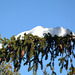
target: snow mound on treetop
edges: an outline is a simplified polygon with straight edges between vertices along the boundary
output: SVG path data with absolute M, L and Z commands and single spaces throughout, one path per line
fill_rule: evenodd
M 16 36 L 16 38 L 20 36 L 21 34 L 21 38 L 20 38 L 21 40 L 24 35 L 24 33 L 29 34 L 35 35 L 39 37 L 43 38 L 43 34 L 46 33 L 46 34 L 49 33 L 53 36 L 52 37 L 55 35 L 64 37 L 65 36 L 68 34 L 69 36 L 71 32 L 72 32 L 74 36 L 75 34 L 74 33 L 68 29 L 67 29 L 63 27 L 50 28 L 45 28 L 41 26 L 38 26 L 28 31 L 21 32 L 21 33 Z
M 68 34 L 69 36 L 71 32 L 72 32 L 75 37 L 74 31 L 73 33 L 71 30 L 70 30 L 63 27 L 50 28 L 45 28 L 41 26 L 38 26 L 28 31 L 21 32 L 21 33 L 14 37 L 17 39 L 17 36 L 18 38 L 21 34 L 21 38 L 19 39 L 24 39 L 22 38 L 24 35 L 24 33 L 29 34 L 35 35 L 42 38 L 45 36 L 42 34 L 47 33 L 45 34 L 49 33 L 53 36 L 52 37 L 55 35 L 64 37 L 65 36 Z M 2 44 L 0 42 L 0 50 L 2 48 Z M 75 38 L 74 37 L 74 39 L 75 39 Z

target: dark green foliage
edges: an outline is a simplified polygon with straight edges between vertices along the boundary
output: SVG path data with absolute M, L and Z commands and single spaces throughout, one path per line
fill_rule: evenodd
M 71 67 L 69 69 L 69 73 L 66 75 L 75 75 L 75 68 L 71 63 Z
M 5 39 L 7 38 L 1 39 L 0 37 L 0 40 L 3 46 L 1 50 L 0 48 L 0 64 L 3 61 L 9 62 L 10 59 L 13 62 L 14 66 L 14 71 L 18 71 L 19 70 L 21 65 L 21 61 L 24 60 L 24 65 L 29 65 L 28 71 L 31 71 L 29 70 L 34 69 L 36 72 L 38 68 L 38 64 L 42 65 L 41 66 L 41 69 L 43 69 L 43 63 L 42 61 L 44 56 L 46 61 L 49 57 L 49 53 L 50 55 L 50 61 L 51 62 L 47 63 L 47 67 L 50 67 L 51 71 L 52 69 L 52 74 L 55 75 L 57 74 L 54 71 L 54 64 L 55 64 L 54 62 L 57 57 L 60 56 L 60 59 L 57 60 L 61 62 L 59 63 L 60 69 L 60 73 L 61 73 L 63 68 L 67 69 L 66 70 L 68 69 L 68 63 L 70 58 L 72 63 L 72 61 L 71 57 L 72 55 L 74 59 L 75 57 L 74 51 L 75 43 L 75 39 L 73 39 L 73 36 L 68 35 L 64 37 L 59 37 L 55 35 L 53 38 L 50 34 L 45 34 L 45 37 L 43 38 L 37 37 L 39 36 L 34 36 L 31 34 L 24 34 L 24 35 L 23 39 L 20 39 L 21 36 L 19 36 L 16 40 L 14 35 L 13 37 L 12 35 L 11 39 Z M 40 53 L 41 55 L 41 60 L 39 57 Z M 35 65 L 35 70 L 34 68 Z
M 0 75 L 21 75 L 18 70 L 18 72 L 13 72 L 12 70 L 12 66 L 9 61 L 9 63 L 6 63 L 5 61 L 1 63 L 0 66 Z

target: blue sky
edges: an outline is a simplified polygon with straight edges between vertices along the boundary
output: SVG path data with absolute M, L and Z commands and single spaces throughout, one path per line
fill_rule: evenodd
M 75 0 L 0 0 L 0 33 L 3 39 L 3 37 L 5 37 L 10 38 L 11 36 L 19 34 L 19 33 L 24 31 L 29 30 L 39 25 L 45 27 L 49 28 L 54 27 L 64 27 L 73 31 L 74 33 L 75 31 Z M 26 67 L 24 67 L 21 69 L 22 75 L 23 75 L 27 74 L 26 73 L 30 75 L 30 73 L 25 72 L 25 74 L 24 74 L 24 70 L 27 70 Z

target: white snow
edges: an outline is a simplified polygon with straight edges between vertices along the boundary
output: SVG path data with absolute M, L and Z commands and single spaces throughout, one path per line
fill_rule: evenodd
M 65 36 L 68 34 L 70 35 L 70 32 L 72 32 L 74 36 L 75 36 L 74 32 L 71 31 L 70 30 L 63 27 L 50 28 L 45 28 L 41 26 L 38 26 L 28 31 L 21 32 L 21 33 L 16 36 L 15 36 L 17 40 L 17 36 L 18 38 L 21 34 L 21 38 L 19 39 L 24 39 L 22 38 L 24 35 L 24 33 L 29 34 L 35 35 L 42 38 L 44 37 L 43 34 L 46 33 L 50 33 L 53 37 L 55 35 L 64 37 Z M 0 42 L 0 50 L 2 48 L 2 44 Z M 75 38 L 74 37 L 74 39 L 75 39 Z
M 63 27 L 50 28 L 45 28 L 41 26 L 38 26 L 28 31 L 21 32 L 21 33 L 16 36 L 16 38 L 21 35 L 21 39 L 20 37 L 21 40 L 24 35 L 24 33 L 29 34 L 35 35 L 39 37 L 43 38 L 43 34 L 46 33 L 50 33 L 53 37 L 55 35 L 64 37 L 65 36 L 68 34 L 70 35 L 70 32 L 72 32 L 74 36 L 75 34 L 74 33 L 68 29 L 67 29 Z
M 0 50 L 2 48 L 2 44 L 0 42 Z

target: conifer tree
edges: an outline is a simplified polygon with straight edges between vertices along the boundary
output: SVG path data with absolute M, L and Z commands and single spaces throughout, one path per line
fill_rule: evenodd
M 17 72 L 13 72 L 12 70 L 12 68 L 13 70 L 10 60 L 9 63 L 3 62 L 0 64 L 0 75 L 22 75 L 18 72 L 20 71 Z
M 21 40 L 20 37 L 22 36 L 19 36 L 16 40 L 15 36 L 13 36 L 9 39 L 5 38 L 4 39 L 0 38 L 1 43 L 0 41 L 1 45 L 2 43 L 2 48 L 0 50 L 0 65 L 2 62 L 3 61 L 9 62 L 11 60 L 13 62 L 14 66 L 14 70 L 15 72 L 19 70 L 20 69 L 22 60 L 24 60 L 24 65 L 29 65 L 28 71 L 30 71 L 32 68 L 36 73 L 38 69 L 38 64 L 42 65 L 41 66 L 41 69 L 43 69 L 43 64 L 42 60 L 43 60 L 45 56 L 45 60 L 48 60 L 49 54 L 50 56 L 50 62 L 46 64 L 48 65 L 46 65 L 48 68 L 49 66 L 52 71 L 52 75 L 56 75 L 55 71 L 54 70 L 54 66 L 55 62 L 54 62 L 57 57 L 59 56 L 61 57 L 57 60 L 61 62 L 59 63 L 60 71 L 61 74 L 64 67 L 66 71 L 67 70 L 69 69 L 68 64 L 70 59 L 70 63 L 72 63 L 71 65 L 73 64 L 72 61 L 73 59 L 72 58 L 74 58 L 75 58 L 75 52 L 74 54 L 75 48 L 75 39 L 72 37 L 75 37 L 75 36 L 69 35 L 64 36 L 66 37 L 59 37 L 55 35 L 53 38 L 50 33 L 47 34 L 45 34 L 44 38 L 41 38 L 37 36 L 33 36 L 32 34 L 24 34 L 24 36 Z M 71 69 L 73 75 L 74 70 L 73 66 L 71 66 Z M 41 58 L 39 58 L 39 56 L 41 53 Z M 72 57 L 71 59 L 71 55 Z

